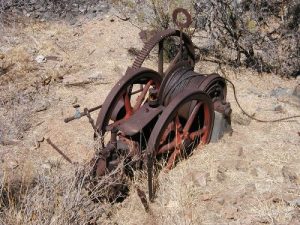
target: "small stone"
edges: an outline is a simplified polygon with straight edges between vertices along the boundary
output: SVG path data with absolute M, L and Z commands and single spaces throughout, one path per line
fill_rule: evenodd
M 43 103 L 38 104 L 35 108 L 35 112 L 39 112 L 44 111 L 48 109 L 49 105 L 49 104 L 45 102 Z
M 300 198 L 296 199 L 286 202 L 289 204 L 287 205 L 294 206 L 300 207 Z
M 1 53 L 0 54 L 0 60 L 4 59 L 5 57 L 5 55 Z
M 250 174 L 256 177 L 257 175 L 258 177 L 258 173 L 256 168 L 252 168 L 254 169 L 251 169 Z
M 38 55 L 35 59 L 36 62 L 40 64 L 41 63 L 46 63 L 47 61 L 46 57 L 42 55 Z
M 219 182 L 223 182 L 226 178 L 226 177 L 225 173 L 218 172 L 216 177 Z
M 253 183 L 249 183 L 251 184 L 247 184 L 245 187 L 245 190 L 246 194 L 255 192 L 256 190 L 256 185 Z
M 273 203 L 278 203 L 282 201 L 283 200 L 277 197 L 274 197 L 272 200 Z
M 240 157 L 244 156 L 243 147 L 239 147 L 238 150 L 238 154 L 236 154 Z
M 221 173 L 225 173 L 228 169 L 227 167 L 222 164 L 223 165 L 219 165 L 218 168 L 218 170 L 217 171 Z
M 300 85 L 300 76 L 299 74 L 296 78 L 296 83 Z
M 102 74 L 100 73 L 94 73 L 90 75 L 89 74 L 88 79 L 92 81 L 103 80 Z
M 237 215 L 238 209 L 236 207 L 232 206 L 227 206 L 229 207 L 225 207 L 223 211 L 224 214 L 227 219 L 235 219 Z
M 295 88 L 293 92 L 293 95 L 299 98 L 300 98 L 300 84 L 298 84 Z
M 221 197 L 217 197 L 219 198 L 216 198 L 216 200 L 220 205 L 224 205 L 225 201 L 225 199 Z
M 40 166 L 45 170 L 51 170 L 52 167 L 50 163 L 45 163 Z
M 43 142 L 45 138 L 44 137 L 43 135 L 37 135 L 36 140 L 36 141 L 40 143 L 41 142 Z
M 232 122 L 235 123 L 239 124 L 240 125 L 247 126 L 251 123 L 251 119 L 246 116 L 242 114 L 233 113 L 232 116 Z
M 212 195 L 210 194 L 204 194 L 200 196 L 200 199 L 203 201 L 208 201 L 212 199 Z
M 198 186 L 205 187 L 207 184 L 208 177 L 211 175 L 208 173 L 198 172 L 196 172 L 192 174 L 192 179 L 195 185 Z
M 247 161 L 243 160 L 237 160 L 235 167 L 237 171 L 238 170 L 245 172 L 248 170 L 249 165 Z
M 273 109 L 274 111 L 279 112 L 283 112 L 283 107 L 280 105 L 276 105 Z
M 297 184 L 298 177 L 297 174 L 293 171 L 292 170 L 292 169 L 286 166 L 283 166 L 282 170 L 282 174 L 284 178 L 286 181 L 290 181 L 292 183 Z
M 300 225 L 300 220 L 299 216 L 295 215 L 297 216 L 294 215 L 288 225 Z
M 19 165 L 17 161 L 10 161 L 9 160 L 8 165 L 10 169 L 14 169 L 18 167 Z
M 274 89 L 273 89 L 270 94 L 270 96 L 275 97 L 279 97 L 289 95 L 290 90 L 286 88 L 279 87 Z

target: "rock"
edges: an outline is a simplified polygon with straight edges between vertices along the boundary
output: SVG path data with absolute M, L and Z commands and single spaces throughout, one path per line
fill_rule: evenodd
M 39 112 L 47 110 L 49 106 L 49 103 L 45 102 L 41 102 L 43 103 L 37 104 L 37 105 L 34 110 L 36 111 L 34 112 Z
M 277 112 L 283 112 L 283 107 L 281 105 L 277 105 L 275 106 L 274 106 L 273 110 Z
M 299 98 L 300 98 L 300 84 L 298 84 L 295 88 L 293 92 L 293 95 Z
M 42 55 L 38 55 L 35 59 L 36 62 L 40 64 L 41 63 L 46 63 L 47 61 L 46 57 Z
M 245 172 L 247 171 L 249 167 L 249 163 L 247 161 L 243 160 L 237 160 L 235 167 L 237 171 L 238 170 Z
M 228 207 L 224 207 L 223 212 L 224 215 L 226 219 L 235 219 L 237 216 L 238 209 L 236 207 L 232 206 L 226 206 Z
M 296 78 L 296 83 L 299 84 L 300 84 L 300 76 L 299 74 Z
M 232 122 L 235 123 L 245 126 L 247 126 L 251 123 L 251 119 L 248 117 L 242 114 L 233 113 L 232 116 Z
M 42 168 L 45 170 L 51 170 L 52 166 L 50 163 L 45 163 L 41 165 L 41 169 Z
M 224 115 L 216 111 L 213 113 L 215 114 L 213 126 L 213 129 L 210 141 L 211 142 L 213 143 L 216 142 L 221 139 L 224 134 L 227 133 L 232 132 L 232 129 L 229 121 L 224 116 Z
M 273 89 L 270 94 L 270 96 L 274 97 L 278 97 L 285 96 L 290 94 L 290 90 L 286 88 L 279 87 L 274 89 Z
M 221 197 L 219 197 L 215 199 L 217 203 L 218 202 L 220 205 L 224 205 L 225 201 L 225 199 Z
M 0 60 L 4 59 L 5 57 L 5 55 L 1 53 L 0 54 Z
M 288 225 L 300 225 L 300 220 L 299 215 L 293 215 L 292 219 L 291 220 Z
M 251 169 L 250 174 L 256 177 L 257 175 L 258 177 L 258 173 L 256 168 L 252 168 L 254 169 Z
M 102 73 L 98 72 L 96 72 L 91 74 L 87 77 L 87 78 L 92 81 L 104 80 L 103 79 Z
M 208 201 L 212 199 L 212 195 L 210 194 L 202 194 L 200 197 L 201 200 L 204 201 Z
M 243 157 L 244 155 L 243 147 L 239 147 L 238 149 L 238 153 L 237 154 L 239 157 Z
M 8 162 L 8 166 L 10 169 L 14 169 L 18 167 L 19 165 L 17 161 L 13 160 Z
M 300 198 L 298 198 L 287 202 L 288 204 L 288 205 L 292 206 L 296 207 L 294 206 L 300 207 Z
M 245 193 L 247 194 L 252 193 L 256 191 L 256 185 L 253 183 L 249 183 L 251 184 L 247 184 L 245 187 Z
M 218 172 L 216 177 L 219 182 L 223 182 L 226 178 L 226 177 L 225 173 L 219 172 Z
M 285 180 L 295 184 L 297 184 L 298 178 L 297 174 L 290 168 L 286 166 L 283 166 L 282 170 L 282 174 Z
M 194 172 L 196 173 L 192 173 L 192 177 L 193 183 L 197 186 L 205 187 L 207 184 L 208 179 L 210 175 L 209 173 L 199 172 Z

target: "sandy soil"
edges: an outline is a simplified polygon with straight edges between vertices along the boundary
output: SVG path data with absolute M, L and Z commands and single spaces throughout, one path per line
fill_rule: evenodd
M 93 155 L 93 131 L 86 117 L 68 124 L 63 123 L 64 118 L 75 113 L 72 104 L 76 102 L 81 105 L 81 109 L 93 107 L 102 103 L 115 82 L 122 76 L 126 69 L 134 60 L 127 52 L 130 47 L 141 49 L 143 45 L 138 36 L 139 30 L 128 22 L 124 22 L 110 13 L 104 19 L 97 18 L 90 20 L 83 19 L 73 26 L 63 22 L 42 22 L 26 21 L 24 25 L 13 28 L 7 28 L 6 32 L 0 39 L 0 63 L 11 66 L 7 73 L 1 76 L 0 99 L 0 125 L 10 127 L 8 123 L 12 124 L 14 130 L 21 129 L 19 125 L 26 120 L 29 126 L 20 136 L 14 134 L 18 131 L 6 132 L 0 146 L 1 170 L 15 179 L 22 175 L 33 177 L 36 172 L 54 164 L 60 164 L 63 170 L 69 164 L 42 139 L 49 138 L 70 157 L 73 162 L 86 163 Z M 300 190 L 299 186 L 300 166 L 300 120 L 295 118 L 292 122 L 270 123 L 259 123 L 244 116 L 238 108 L 234 100 L 232 89 L 228 88 L 228 100 L 233 106 L 233 133 L 224 137 L 220 142 L 208 145 L 199 149 L 187 160 L 182 161 L 168 174 L 160 173 L 160 186 L 155 203 L 151 204 L 151 214 L 146 214 L 133 187 L 130 196 L 122 203 L 113 206 L 113 214 L 109 220 L 112 224 L 280 224 L 300 224 L 299 204 Z M 259 118 L 273 119 L 300 114 L 300 100 L 291 94 L 298 81 L 291 79 L 284 79 L 272 74 L 258 74 L 243 68 L 236 70 L 224 67 L 225 75 L 235 83 L 240 101 L 245 110 Z M 217 65 L 199 61 L 196 67 L 197 71 L 206 73 L 215 72 L 222 73 Z M 35 61 L 36 55 L 51 56 L 45 63 L 39 64 Z M 156 65 L 155 57 L 151 57 L 146 64 L 152 67 Z M 136 179 L 135 184 L 145 188 L 145 180 Z M 22 101 L 28 93 L 32 93 L 32 101 Z M 85 85 L 69 85 L 88 81 Z M 278 88 L 285 90 L 276 95 Z M 98 113 L 92 113 L 94 120 Z

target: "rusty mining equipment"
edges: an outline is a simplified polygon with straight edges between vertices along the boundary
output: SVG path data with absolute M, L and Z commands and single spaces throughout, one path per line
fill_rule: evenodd
M 230 130 L 230 121 L 231 109 L 230 105 L 226 100 L 226 80 L 218 74 L 200 74 L 194 71 L 195 61 L 195 52 L 193 43 L 187 34 L 183 32 L 183 28 L 188 28 L 191 23 L 191 16 L 185 9 L 179 8 L 173 12 L 173 20 L 180 30 L 170 29 L 157 32 L 145 45 L 137 56 L 132 66 L 128 68 L 124 76 L 113 87 L 102 105 L 89 110 L 87 109 L 76 118 L 87 115 L 92 125 L 101 147 L 97 156 L 94 161 L 94 176 L 101 177 L 113 171 L 122 163 L 123 167 L 122 175 L 130 176 L 132 170 L 146 169 L 148 174 L 149 199 L 153 201 L 155 188 L 153 172 L 160 161 L 160 167 L 169 170 L 173 167 L 180 157 L 189 156 L 198 145 L 203 145 L 219 139 L 226 130 Z M 164 41 L 170 38 L 179 38 L 178 50 L 166 70 L 164 66 Z M 158 70 L 143 67 L 143 63 L 153 49 L 158 44 Z M 89 113 L 101 108 L 95 125 Z M 122 192 L 122 187 L 118 189 L 121 185 L 114 187 L 116 196 Z M 182 13 L 185 17 L 185 22 L 180 22 L 177 17 Z M 65 123 L 73 120 L 76 116 L 65 119 Z

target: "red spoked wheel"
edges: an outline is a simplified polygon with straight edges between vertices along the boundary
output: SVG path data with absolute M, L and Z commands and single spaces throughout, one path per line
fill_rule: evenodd
M 152 190 L 153 190 L 152 177 L 153 161 L 157 160 L 161 158 L 166 158 L 166 163 L 165 165 L 166 169 L 171 169 L 175 164 L 179 156 L 183 155 L 190 154 L 193 149 L 200 144 L 205 144 L 209 143 L 212 131 L 214 115 L 212 102 L 209 96 L 203 92 L 196 90 L 187 91 L 187 89 L 183 94 L 174 98 L 164 110 L 151 133 L 148 143 L 148 147 L 146 152 L 148 159 L 148 171 L 149 191 L 150 199 L 153 199 Z
M 150 69 L 141 68 L 136 70 L 128 70 L 125 75 L 112 89 L 105 100 L 102 107 L 97 119 L 96 125 L 98 133 L 103 137 L 106 133 L 106 132 L 111 130 L 132 116 L 145 102 L 149 92 L 150 88 L 153 88 L 159 90 L 162 79 L 161 76 L 157 72 Z M 102 138 L 102 145 L 105 146 L 104 138 Z

